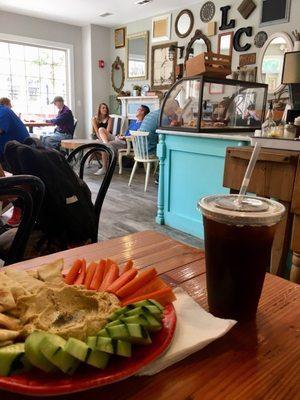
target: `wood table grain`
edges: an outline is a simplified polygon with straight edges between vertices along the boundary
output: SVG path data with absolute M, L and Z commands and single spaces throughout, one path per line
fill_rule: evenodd
M 247 400 L 294 400 L 299 399 L 300 387 L 300 286 L 273 275 L 267 274 L 256 320 L 251 323 L 237 324 L 228 334 L 212 343 L 205 348 L 182 361 L 151 377 L 134 377 L 106 387 L 61 397 L 68 400 L 165 400 L 169 399 L 176 400 L 232 400 L 236 399 Z M 207 309 L 204 254 L 201 250 L 185 245 L 154 231 L 145 231 L 118 238 L 15 264 L 9 268 L 25 269 L 32 268 L 63 256 L 67 268 L 78 257 L 84 257 L 88 260 L 95 260 L 109 256 L 121 264 L 132 258 L 136 266 L 142 268 L 152 265 L 156 267 L 160 274 L 170 283 L 179 285 L 185 290 L 203 307 Z M 37 398 L 18 395 L 0 391 L 0 399 L 10 400 L 33 399 Z

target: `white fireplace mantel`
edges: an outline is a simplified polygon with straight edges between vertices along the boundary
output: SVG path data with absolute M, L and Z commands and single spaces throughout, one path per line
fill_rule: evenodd
M 117 98 L 121 101 L 121 114 L 124 118 L 125 122 L 124 125 L 124 129 L 127 129 L 128 121 L 132 119 L 135 119 L 135 115 L 137 110 L 141 105 L 145 105 L 149 107 L 150 112 L 160 108 L 160 98 L 155 95 L 153 96 L 121 96 Z

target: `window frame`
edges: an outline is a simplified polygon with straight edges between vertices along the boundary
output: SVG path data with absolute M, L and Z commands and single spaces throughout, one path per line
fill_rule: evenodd
M 23 36 L 1 33 L 0 34 L 0 41 L 23 45 L 33 46 L 34 47 L 41 47 L 48 48 L 56 50 L 62 50 L 66 51 L 66 90 L 67 96 L 65 100 L 70 109 L 75 110 L 75 91 L 74 62 L 74 47 L 72 44 L 46 40 Z

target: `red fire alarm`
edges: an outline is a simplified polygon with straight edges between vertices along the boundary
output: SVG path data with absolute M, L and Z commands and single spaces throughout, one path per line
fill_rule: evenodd
M 98 60 L 98 64 L 99 68 L 104 68 L 105 64 L 104 60 Z

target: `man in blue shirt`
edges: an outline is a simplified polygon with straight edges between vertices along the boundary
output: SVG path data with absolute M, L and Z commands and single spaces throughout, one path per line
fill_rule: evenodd
M 30 136 L 25 126 L 18 116 L 12 111 L 10 107 L 0 105 L 0 162 L 3 163 L 3 156 L 5 144 L 9 141 L 13 140 L 17 140 L 22 144 L 26 138 Z
M 73 137 L 74 129 L 74 118 L 72 112 L 64 103 L 64 99 L 60 96 L 56 96 L 52 103 L 57 107 L 59 111 L 57 117 L 53 119 L 46 120 L 46 122 L 49 122 L 56 126 L 56 127 L 53 133 L 49 133 L 45 134 L 41 137 L 42 142 L 46 147 L 55 148 L 56 150 L 60 150 L 60 144 L 61 140 L 70 139 Z
M 159 123 L 160 109 L 151 112 L 146 116 L 141 125 L 139 129 L 140 131 L 149 132 L 149 135 L 147 136 L 148 148 L 148 154 L 156 154 L 156 150 L 158 141 L 158 135 L 156 132 L 157 128 L 158 130 Z

